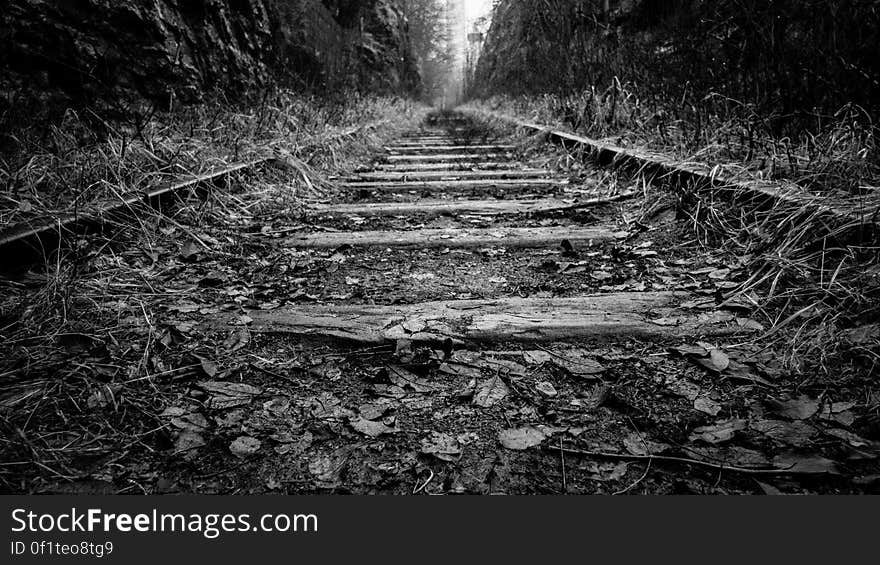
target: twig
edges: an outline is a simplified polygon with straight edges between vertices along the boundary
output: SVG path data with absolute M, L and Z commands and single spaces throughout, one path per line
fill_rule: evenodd
M 433 480 L 434 474 L 432 470 L 428 469 L 430 475 L 420 486 L 414 487 L 413 495 L 417 494 L 426 488 L 429 483 Z
M 540 212 L 556 212 L 573 211 L 601 205 L 614 203 L 637 196 L 638 196 L 638 192 L 626 192 L 611 197 L 597 198 L 587 200 L 570 205 L 542 210 Z
M 560 451 L 572 455 L 577 455 L 585 457 L 631 461 L 651 461 L 677 463 L 699 466 L 715 470 L 751 475 L 791 475 L 814 474 L 807 472 L 794 470 L 790 468 L 752 468 L 731 466 L 681 457 L 653 455 L 634 455 L 592 451 L 581 450 L 559 447 Z
M 298 382 L 291 378 L 266 368 L 260 366 L 254 363 L 249 363 L 249 366 L 253 369 L 263 373 L 267 375 L 287 382 L 294 385 L 301 386 L 302 382 Z
M 647 476 L 652 466 L 653 460 L 649 460 L 646 467 L 644 472 L 639 479 L 626 488 L 616 492 L 612 494 L 616 495 L 620 495 L 625 494 L 630 491 L 643 481 Z
M 565 454 L 562 442 L 562 438 L 560 438 L 559 446 L 561 462 L 562 479 L 563 487 L 563 494 L 567 493 L 567 481 L 565 465 Z

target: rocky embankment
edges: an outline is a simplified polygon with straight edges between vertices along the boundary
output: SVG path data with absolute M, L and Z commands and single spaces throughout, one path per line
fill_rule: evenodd
M 31 92 L 46 101 L 53 96 L 90 105 L 103 100 L 113 104 L 144 100 L 164 103 L 197 101 L 212 92 L 239 95 L 268 84 L 327 84 L 346 85 L 386 91 L 416 88 L 418 79 L 409 51 L 406 23 L 394 0 L 343 1 L 293 0 L 85 0 L 74 2 L 34 0 L 10 0 L 0 15 L 0 88 L 9 100 L 14 93 Z

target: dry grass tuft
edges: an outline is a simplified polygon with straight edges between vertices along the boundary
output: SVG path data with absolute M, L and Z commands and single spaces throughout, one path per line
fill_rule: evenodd
M 757 115 L 752 107 L 718 96 L 707 99 L 700 108 L 673 111 L 640 95 L 634 85 L 621 84 L 616 78 L 606 90 L 592 89 L 566 95 L 499 96 L 469 103 L 474 107 L 511 114 L 625 147 L 637 147 L 667 154 L 682 161 L 707 163 L 763 180 L 787 180 L 802 185 L 806 190 L 840 196 L 876 195 L 880 181 L 880 153 L 878 149 L 877 128 L 866 111 L 850 104 L 831 116 L 815 116 L 815 128 L 796 137 L 779 137 L 772 129 L 772 117 Z
M 130 194 L 146 192 L 170 181 L 206 173 L 226 165 L 271 155 L 278 151 L 291 153 L 306 164 L 332 169 L 345 165 L 340 156 L 349 154 L 339 149 L 354 137 L 363 135 L 380 123 L 393 121 L 395 117 L 411 115 L 415 110 L 411 102 L 392 97 L 373 97 L 354 94 L 331 101 L 282 90 L 262 98 L 259 105 L 244 108 L 222 103 L 186 108 L 129 123 L 109 123 L 93 115 L 83 117 L 69 110 L 60 121 L 47 127 L 7 133 L 7 137 L 15 139 L 14 147 L 0 157 L 0 227 L 23 223 L 116 201 Z

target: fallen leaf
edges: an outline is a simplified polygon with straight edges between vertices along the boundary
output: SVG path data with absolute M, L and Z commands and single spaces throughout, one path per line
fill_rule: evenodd
M 756 481 L 760 488 L 761 488 L 765 495 L 772 496 L 780 496 L 785 494 L 781 490 L 774 486 L 769 484 L 758 481 Z
M 700 386 L 685 379 L 672 379 L 666 383 L 666 387 L 672 392 L 677 395 L 685 398 L 692 402 L 698 399 L 701 395 L 702 390 Z
M 204 287 L 208 288 L 212 287 L 216 287 L 222 284 L 227 281 L 227 277 L 226 273 L 219 271 L 212 271 L 200 279 L 199 278 L 198 284 L 200 287 Z
M 363 404 L 359 408 L 359 412 L 361 417 L 367 420 L 376 420 L 384 416 L 393 407 L 390 401 L 384 399 L 376 402 Z
M 747 468 L 765 468 L 770 466 L 770 460 L 760 452 L 737 446 L 723 446 L 721 447 L 712 446 L 708 447 L 688 447 L 687 452 L 696 459 L 706 461 L 715 464 Z
M 588 479 L 596 481 L 609 482 L 618 481 L 624 477 L 628 471 L 629 464 L 625 462 L 609 462 L 601 463 L 591 462 L 585 465 L 585 470 L 590 474 Z
M 336 488 L 341 485 L 341 473 L 347 462 L 347 457 L 339 453 L 331 455 L 322 454 L 315 457 L 308 462 L 308 469 L 310 473 L 315 479 L 317 486 L 324 488 Z
M 805 420 L 810 418 L 818 412 L 819 408 L 819 402 L 806 396 L 802 396 L 798 398 L 786 401 L 769 401 L 768 403 L 772 411 L 781 416 L 794 420 Z
M 480 407 L 487 408 L 494 406 L 503 400 L 509 393 L 509 389 L 500 376 L 496 376 L 479 384 L 474 394 L 473 403 Z
M 873 474 L 854 478 L 853 481 L 856 485 L 874 487 L 880 485 L 880 474 Z
M 415 374 L 402 367 L 390 364 L 387 368 L 389 380 L 395 385 L 403 389 L 409 388 L 417 393 L 425 393 L 434 392 L 440 389 L 441 387 L 433 385 L 427 381 L 420 378 Z
M 587 356 L 584 352 L 575 350 L 555 351 L 551 359 L 553 364 L 566 371 L 571 375 L 577 377 L 593 377 L 605 371 L 605 368 L 595 360 Z
M 469 365 L 464 365 L 456 363 L 443 363 L 438 369 L 441 373 L 457 377 L 474 379 L 482 377 L 482 371 L 480 368 Z
M 853 425 L 856 418 L 854 413 L 850 411 L 847 411 L 836 414 L 833 414 L 830 419 L 845 427 L 849 427 Z
M 689 357 L 692 361 L 708 370 L 718 373 L 724 372 L 730 365 L 730 359 L 723 351 L 717 348 L 708 347 L 704 344 L 700 345 L 708 351 L 708 356 L 704 357 L 690 356 Z
M 677 326 L 687 321 L 689 318 L 681 316 L 679 317 L 664 317 L 652 319 L 651 318 L 650 322 L 656 325 L 663 326 Z
M 682 345 L 670 349 L 673 351 L 684 357 L 690 356 L 694 356 L 703 357 L 708 355 L 709 351 L 701 346 L 697 345 Z
M 414 356 L 413 349 L 413 344 L 412 340 L 406 339 L 397 339 L 395 345 L 395 357 L 405 364 L 412 361 Z
M 737 432 L 745 429 L 747 425 L 746 420 L 734 419 L 729 419 L 717 423 L 711 426 L 706 426 L 695 428 L 689 437 L 690 441 L 702 441 L 714 445 L 724 443 L 731 440 Z
M 819 414 L 819 418 L 826 421 L 833 421 L 845 427 L 850 427 L 855 421 L 855 414 L 850 410 L 856 406 L 856 402 L 840 402 L 836 403 L 824 403 Z
M 181 257 L 184 261 L 191 262 L 196 260 L 199 252 L 201 248 L 197 242 L 189 238 L 181 247 L 180 252 Z
M 118 384 L 112 384 L 108 385 L 101 385 L 87 400 L 87 406 L 91 409 L 104 408 L 112 405 L 116 406 L 116 396 L 121 392 L 123 387 Z
M 207 377 L 212 378 L 216 376 L 218 372 L 218 366 L 215 362 L 205 358 L 201 357 L 196 357 L 200 362 L 200 367 L 202 371 Z
M 231 323 L 231 325 L 238 326 L 247 326 L 253 323 L 253 318 L 245 314 L 243 314 L 236 317 Z
M 367 436 L 375 438 L 383 435 L 395 433 L 395 430 L 382 423 L 364 419 L 359 417 L 350 421 L 350 424 L 353 429 Z
M 205 445 L 205 441 L 201 435 L 195 432 L 188 430 L 183 430 L 177 437 L 174 448 L 174 454 L 190 451 L 196 449 Z
M 257 453 L 261 447 L 261 442 L 253 437 L 246 436 L 242 436 L 233 441 L 230 445 L 230 452 L 235 456 L 243 458 Z
M 230 352 L 235 352 L 247 346 L 251 340 L 248 331 L 245 329 L 238 329 L 231 332 L 223 343 L 223 347 Z
M 530 365 L 540 365 L 552 362 L 553 356 L 547 352 L 539 350 L 535 351 L 524 351 L 522 355 L 525 362 Z
M 477 383 L 477 379 L 472 378 L 462 387 L 455 391 L 454 396 L 460 399 L 465 399 L 472 398 L 476 390 Z
M 263 403 L 263 410 L 268 413 L 277 416 L 285 416 L 289 413 L 291 404 L 290 399 L 282 396 L 278 396 Z
M 874 324 L 857 327 L 849 330 L 845 333 L 848 340 L 855 345 L 860 345 L 880 339 L 880 324 Z
M 557 397 L 558 393 L 552 383 L 545 381 L 538 383 L 535 387 L 538 392 L 549 398 Z
M 634 432 L 624 439 L 624 446 L 630 454 L 638 456 L 657 455 L 669 450 L 670 446 L 665 443 L 651 441 L 640 434 Z
M 739 327 L 750 330 L 761 332 L 765 330 L 764 326 L 758 322 L 754 320 L 746 318 L 736 318 L 736 322 Z
M 208 404 L 210 408 L 222 410 L 251 403 L 253 397 L 262 393 L 261 389 L 254 386 L 243 383 L 233 383 L 213 381 L 207 382 L 199 382 L 198 386 L 210 394 L 210 398 Z
M 709 357 L 716 371 L 721 372 L 725 371 L 730 365 L 730 360 L 726 353 L 719 349 L 711 349 L 709 353 Z
M 852 447 L 857 448 L 864 448 L 872 445 L 871 442 L 852 432 L 845 430 L 834 428 L 825 430 L 825 433 L 836 438 L 843 440 Z
M 726 323 L 734 320 L 734 315 L 729 312 L 723 311 L 716 311 L 714 312 L 701 314 L 698 318 L 699 323 L 716 325 Z
M 822 412 L 824 413 L 837 414 L 845 412 L 850 410 L 858 404 L 855 402 L 836 402 L 838 403 L 824 404 Z
M 459 442 L 457 439 L 447 434 L 434 431 L 421 441 L 421 452 L 428 455 L 432 455 L 442 460 L 450 462 L 456 461 L 461 454 L 461 450 Z
M 482 368 L 488 369 L 496 372 L 501 375 L 519 377 L 524 377 L 527 373 L 526 368 L 519 364 L 509 360 L 487 357 L 489 358 L 480 358 L 475 361 L 475 364 Z
M 819 456 L 803 457 L 793 454 L 785 454 L 774 458 L 773 464 L 777 469 L 790 471 L 795 473 L 808 474 L 823 474 L 840 475 L 836 462 Z
M 310 402 L 310 413 L 316 418 L 324 420 L 342 420 L 354 417 L 354 412 L 342 406 L 342 401 L 332 393 L 324 392 L 312 398 Z
M 695 399 L 692 406 L 698 411 L 702 412 L 711 416 L 716 416 L 722 411 L 722 406 L 717 402 L 706 396 L 702 396 Z
M 197 433 L 203 432 L 208 429 L 209 424 L 206 418 L 200 414 L 196 413 L 189 413 L 171 419 L 171 424 L 180 429 Z
M 266 480 L 265 485 L 267 489 L 272 490 L 279 490 L 282 488 L 283 484 L 279 481 L 273 477 Z
M 773 383 L 759 376 L 755 375 L 747 365 L 731 360 L 728 368 L 724 374 L 724 378 L 727 379 L 745 382 L 752 384 L 760 384 L 769 387 L 774 387 Z
M 513 450 L 525 450 L 541 444 L 547 437 L 542 431 L 534 427 L 524 427 L 520 428 L 503 430 L 499 433 L 498 437 L 501 443 L 505 448 Z
M 760 420 L 751 423 L 750 428 L 763 434 L 777 441 L 791 445 L 795 447 L 803 447 L 810 444 L 812 439 L 816 434 L 816 430 L 811 426 L 801 421 L 789 422 L 778 420 Z
M 416 334 L 422 332 L 428 328 L 428 324 L 426 320 L 421 318 L 413 318 L 405 320 L 401 323 L 401 327 L 407 332 L 411 334 Z

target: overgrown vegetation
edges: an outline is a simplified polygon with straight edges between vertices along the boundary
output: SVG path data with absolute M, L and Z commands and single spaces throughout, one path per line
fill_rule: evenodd
M 207 201 L 189 198 L 160 214 L 145 206 L 136 210 L 135 219 L 105 232 L 79 238 L 50 263 L 13 279 L 0 279 L 0 422 L 1 432 L 0 491 L 22 491 L 43 488 L 10 483 L 8 478 L 40 475 L 50 483 L 78 478 L 68 464 L 94 458 L 110 465 L 163 444 L 167 424 L 159 417 L 169 385 L 184 376 L 208 376 L 199 358 L 212 358 L 211 364 L 230 349 L 199 339 L 182 350 L 168 347 L 202 333 L 191 325 L 172 323 L 182 303 L 198 302 L 210 285 L 206 264 L 234 280 L 235 273 L 265 268 L 253 257 L 260 245 L 288 233 L 304 202 L 327 197 L 327 176 L 358 163 L 388 136 L 421 120 L 425 109 L 399 98 L 350 95 L 339 99 L 278 92 L 253 108 L 218 105 L 192 108 L 98 131 L 71 112 L 41 135 L 36 129 L 19 138 L 24 152 L 5 161 L 4 222 L 18 221 L 67 206 L 87 205 L 100 198 L 115 198 L 160 182 L 270 151 L 276 158 L 271 166 L 237 175 L 222 189 L 213 190 Z M 240 306 L 257 299 L 254 288 L 238 286 L 243 294 L 231 304 Z M 208 277 L 202 281 L 178 277 L 186 265 Z M 117 454 L 107 452 L 121 441 L 128 447 Z M 26 213 L 20 203 L 32 203 Z M 222 295 L 221 304 L 234 297 Z
M 130 114 L 126 120 L 110 122 L 89 111 L 79 113 L 69 110 L 55 120 L 26 120 L 26 116 L 6 115 L 1 129 L 6 130 L 7 149 L 0 159 L 0 226 L 88 208 L 100 202 L 116 201 L 128 194 L 147 191 L 169 181 L 207 172 L 224 165 L 272 155 L 277 152 L 289 152 L 308 162 L 336 167 L 345 154 L 338 151 L 337 141 L 365 127 L 375 127 L 414 110 L 412 103 L 397 98 L 363 95 L 353 92 L 329 96 L 301 94 L 290 91 L 278 91 L 264 95 L 252 104 L 221 102 L 180 108 L 170 112 L 161 112 L 155 107 Z
M 875 55 L 880 39 L 880 14 L 874 2 L 818 2 L 813 0 L 692 2 L 673 1 L 603 2 L 596 0 L 529 2 L 502 2 L 496 10 L 492 31 L 479 66 L 473 96 L 491 98 L 487 104 L 627 145 L 645 145 L 676 154 L 678 158 L 741 165 L 765 179 L 790 179 L 811 189 L 861 195 L 875 191 L 880 173 L 876 123 L 880 113 L 880 70 Z
M 757 297 L 776 336 L 790 335 L 781 329 L 799 327 L 788 347 L 787 366 L 806 374 L 823 374 L 831 380 L 875 374 L 880 350 L 875 324 L 880 287 L 877 268 L 878 250 L 870 225 L 880 210 L 877 189 L 880 172 L 877 120 L 880 116 L 880 66 L 875 55 L 880 37 L 880 12 L 874 2 L 847 2 L 726 0 L 719 2 L 578 0 L 499 2 L 472 94 L 476 107 L 517 115 L 628 147 L 648 148 L 684 161 L 718 166 L 732 177 L 792 181 L 811 193 L 846 202 L 864 218 L 850 223 L 790 204 L 778 203 L 769 209 L 730 205 L 736 190 L 697 191 L 678 187 L 679 208 L 691 217 L 702 240 L 739 250 L 753 274 L 737 295 Z
M 412 40 L 413 53 L 420 72 L 422 83 L 422 97 L 431 104 L 454 91 L 453 83 L 455 56 L 447 11 L 448 7 L 446 0 L 402 0 L 403 10 L 409 24 L 410 36 Z

